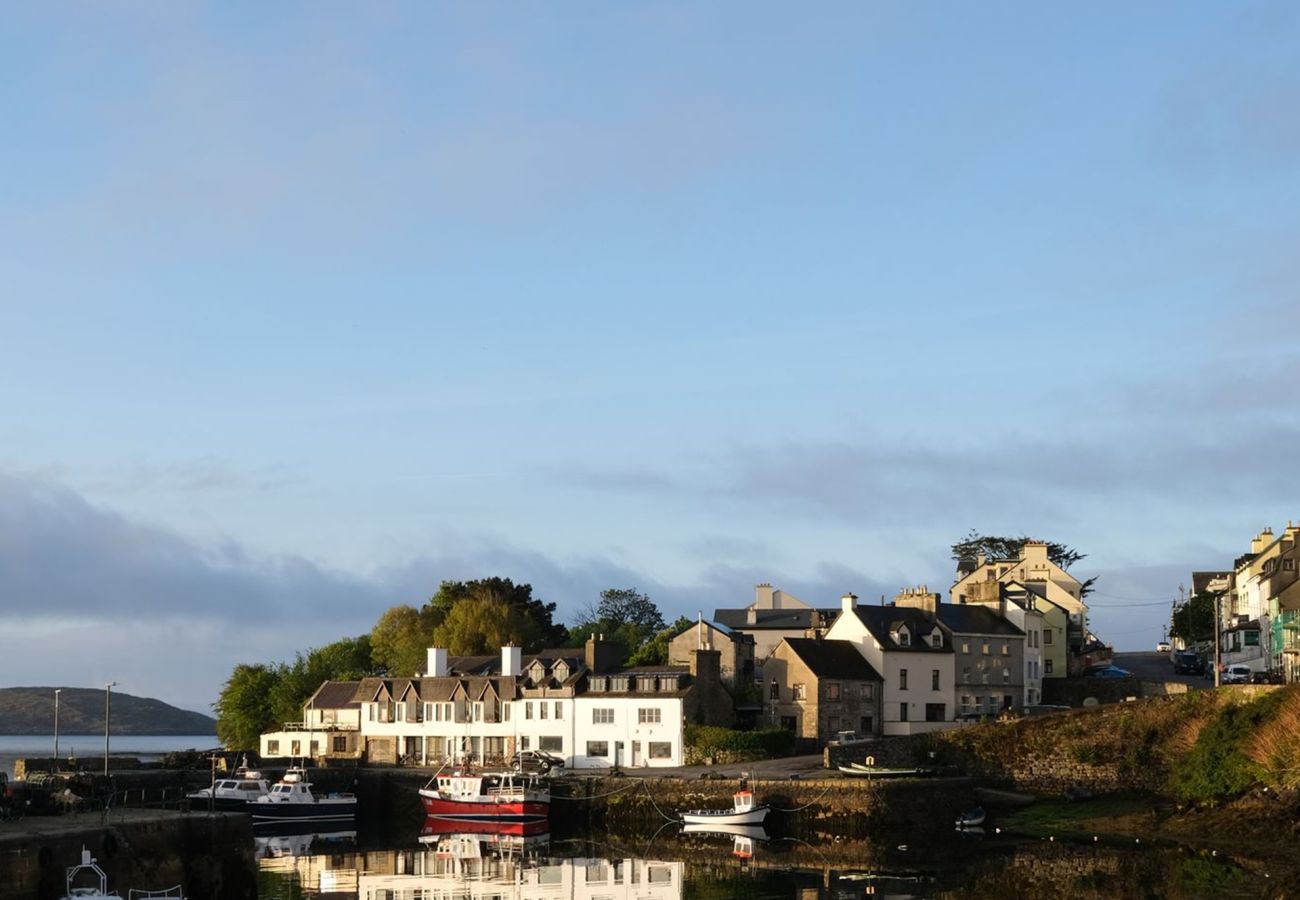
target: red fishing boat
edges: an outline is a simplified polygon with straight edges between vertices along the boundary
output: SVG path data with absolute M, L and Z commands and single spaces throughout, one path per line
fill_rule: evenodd
M 451 821 L 514 822 L 545 821 L 549 816 L 550 792 L 538 783 L 535 777 L 507 772 L 503 773 L 457 774 L 437 774 L 418 792 L 427 817 Z

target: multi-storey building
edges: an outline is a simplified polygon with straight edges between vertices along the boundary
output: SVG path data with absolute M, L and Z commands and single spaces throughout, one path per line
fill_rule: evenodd
M 1023 632 L 1023 704 L 1028 707 L 1042 703 L 1042 681 L 1045 676 L 1045 662 L 1050 651 L 1053 672 L 1065 673 L 1065 637 L 1069 617 L 1064 610 L 1017 582 L 982 581 L 969 584 L 956 603 L 959 608 L 962 604 L 979 604 Z M 958 660 L 957 672 L 960 679 L 965 664 Z M 1055 621 L 1048 626 L 1049 612 Z M 961 713 L 961 698 L 959 693 L 958 706 Z
M 881 733 L 881 710 L 883 679 L 851 641 L 804 638 L 786 638 L 775 650 L 764 667 L 766 723 L 790 730 L 803 742 L 820 744 L 837 737 L 840 732 L 850 731 L 866 738 Z
M 824 635 L 828 626 L 838 613 L 837 609 L 818 609 L 769 584 L 758 584 L 755 589 L 754 603 L 739 609 L 715 609 L 713 620 L 740 634 L 752 636 L 754 640 L 755 675 L 760 677 L 763 663 L 785 638 L 815 637 Z

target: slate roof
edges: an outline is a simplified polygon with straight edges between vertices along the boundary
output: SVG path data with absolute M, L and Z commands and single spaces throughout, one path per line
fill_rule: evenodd
M 822 640 L 807 638 L 786 638 L 784 642 L 817 678 L 834 678 L 846 680 L 883 681 L 882 676 L 873 668 L 856 648 L 854 642 L 843 640 Z
M 1233 572 L 1205 571 L 1198 572 L 1194 571 L 1192 574 L 1192 596 L 1209 591 L 1209 586 L 1210 582 L 1220 579 L 1230 578 Z
M 1024 636 L 1023 631 L 988 607 L 981 605 L 941 604 L 938 608 L 938 616 L 941 622 L 955 633 L 989 635 Z
M 356 709 L 360 707 L 360 703 L 355 698 L 360 681 L 325 681 L 311 699 L 310 704 L 313 709 Z
M 715 609 L 713 622 L 727 627 L 735 631 L 748 632 L 759 630 L 779 629 L 786 630 L 811 628 L 814 613 L 820 614 L 821 621 L 828 625 L 839 614 L 839 609 L 757 609 L 756 623 L 748 623 L 748 608 L 738 609 Z
M 951 641 L 941 622 L 940 629 L 946 633 L 943 646 L 935 648 L 920 638 L 933 630 L 936 624 L 924 610 L 910 607 L 883 606 L 859 606 L 852 611 L 886 651 L 930 653 L 953 653 Z M 913 637 L 909 645 L 899 645 L 891 636 L 891 632 L 897 624 L 906 624 Z

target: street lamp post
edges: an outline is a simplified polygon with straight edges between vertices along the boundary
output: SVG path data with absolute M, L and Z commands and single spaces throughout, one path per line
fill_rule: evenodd
M 105 685 L 106 696 L 105 697 L 105 745 L 104 768 L 104 774 L 107 778 L 109 772 L 110 731 L 111 711 L 111 688 L 117 684 L 116 682 L 110 682 Z
M 61 689 L 55 689 L 54 694 L 55 705 L 54 706 L 54 757 L 56 761 L 59 759 L 59 723 L 60 699 Z

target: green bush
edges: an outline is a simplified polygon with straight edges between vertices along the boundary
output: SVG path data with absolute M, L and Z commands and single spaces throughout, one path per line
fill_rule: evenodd
M 1246 747 L 1258 728 L 1273 718 L 1282 697 L 1279 693 L 1271 693 L 1251 702 L 1225 705 L 1213 720 L 1202 729 L 1191 752 L 1175 763 L 1170 780 L 1170 790 L 1181 799 L 1211 804 L 1236 798 L 1261 782 L 1266 773 L 1264 768 L 1247 756 Z
M 688 753 L 696 757 L 726 758 L 731 761 L 753 760 L 792 755 L 796 738 L 792 732 L 782 729 L 774 729 L 755 731 L 741 731 L 715 726 L 703 726 L 693 725 L 687 727 L 685 737 Z

